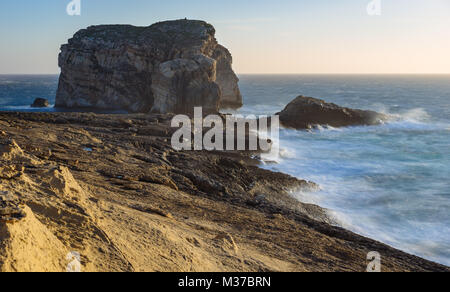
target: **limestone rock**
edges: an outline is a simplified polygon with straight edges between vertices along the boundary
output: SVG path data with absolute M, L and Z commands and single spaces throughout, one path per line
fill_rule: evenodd
M 0 218 L 0 272 L 60 272 L 65 271 L 67 249 L 35 216 L 30 208 L 26 206 L 16 207 L 16 209 L 21 211 L 19 215 L 15 214 L 11 220 L 4 220 L 2 214 Z
M 308 129 L 317 125 L 328 125 L 334 127 L 340 127 L 366 125 L 372 125 L 379 124 L 388 119 L 387 116 L 373 111 L 368 111 L 346 108 L 311 97 L 299 96 L 286 106 L 284 110 L 277 115 L 279 115 L 281 124 L 287 127 L 298 129 Z
M 37 98 L 31 106 L 31 107 L 36 108 L 45 108 L 49 106 L 49 103 L 47 99 L 39 98 Z
M 215 240 L 219 242 L 224 249 L 227 250 L 231 251 L 236 252 L 238 251 L 238 247 L 234 240 L 234 239 L 231 234 L 225 232 L 221 232 L 218 236 L 216 236 Z
M 32 157 L 24 152 L 16 142 L 12 139 L 4 139 L 0 138 L 0 166 L 15 164 L 14 168 L 12 170 L 21 169 L 18 164 L 22 165 L 26 164 L 31 165 L 36 165 L 40 163 L 40 162 L 36 160 Z
M 404 253 L 335 226 L 336 222 L 330 222 L 327 210 L 300 202 L 292 195 L 296 192 L 318 189 L 317 185 L 283 174 L 257 167 L 251 153 L 242 152 L 174 151 L 168 141 L 155 137 L 131 136 L 129 128 L 157 133 L 155 128 L 147 129 L 158 122 L 164 132 L 170 124 L 170 115 L 99 115 L 87 113 L 18 113 L 2 112 L 0 116 L 0 130 L 6 130 L 10 138 L 0 138 L 0 165 L 25 165 L 24 174 L 9 180 L 0 178 L 0 196 L 4 194 L 12 195 L 9 207 L 0 212 L 8 217 L 25 214 L 20 220 L 0 220 L 0 271 L 59 271 L 74 270 L 78 267 L 84 272 L 127 271 L 162 272 L 311 271 L 363 271 L 367 267 L 367 252 L 375 250 L 383 254 L 383 271 L 423 271 L 449 272 L 449 268 Z M 52 156 L 45 159 L 40 153 L 50 148 Z M 83 147 L 93 147 L 93 153 L 84 152 Z
M 19 175 L 24 171 L 24 167 L 21 165 L 2 165 L 4 164 L 0 162 L 0 179 L 11 179 Z
M 13 160 L 19 156 L 23 155 L 24 153 L 23 151 L 14 140 L 7 139 L 3 139 L 1 140 L 0 141 L 0 159 L 9 160 Z
M 16 196 L 14 196 L 7 192 L 2 191 L 0 194 L 0 222 L 7 223 L 14 223 L 19 221 L 26 217 L 26 214 L 24 210 L 24 206 L 22 201 Z
M 239 80 L 232 68 L 232 58 L 231 54 L 228 49 L 220 45 L 218 45 L 214 53 L 213 57 L 217 62 L 217 77 L 216 82 L 219 86 L 222 92 L 222 97 L 220 101 L 220 108 L 239 108 L 243 106 L 243 101 L 238 84 Z
M 202 106 L 206 112 L 217 112 L 220 105 L 228 105 L 239 106 L 243 104 L 238 85 L 238 79 L 232 68 L 232 57 L 228 50 L 219 44 L 215 38 L 215 28 L 206 22 L 189 20 L 178 20 L 158 23 L 148 27 L 136 27 L 128 25 L 108 25 L 92 26 L 77 32 L 69 42 L 61 47 L 59 62 L 61 72 L 56 99 L 56 107 L 69 108 L 89 108 L 105 110 L 124 110 L 132 112 L 191 113 L 194 106 Z

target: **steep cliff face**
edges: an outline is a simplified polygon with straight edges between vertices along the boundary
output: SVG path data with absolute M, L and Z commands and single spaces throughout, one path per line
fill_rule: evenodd
M 220 106 L 226 108 L 240 108 L 243 104 L 242 98 L 238 84 L 239 80 L 232 68 L 232 58 L 231 54 L 228 49 L 218 44 L 214 52 L 213 57 L 217 62 L 217 75 L 216 82 L 221 89 L 222 93 L 222 97 L 220 100 Z
M 56 99 L 56 107 L 71 108 L 87 108 L 111 110 L 126 110 L 132 112 L 141 112 L 182 113 L 191 112 L 194 106 L 202 106 L 205 112 L 217 112 L 220 106 L 238 107 L 242 105 L 242 99 L 238 85 L 238 79 L 232 68 L 232 58 L 230 52 L 216 41 L 214 27 L 202 21 L 178 20 L 158 23 L 148 27 L 137 27 L 126 25 L 108 25 L 94 26 L 78 31 L 70 41 L 61 47 L 59 62 L 61 72 Z

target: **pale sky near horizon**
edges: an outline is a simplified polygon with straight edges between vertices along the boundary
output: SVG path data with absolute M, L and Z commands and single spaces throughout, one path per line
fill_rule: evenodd
M 57 57 L 60 45 L 66 42 L 78 30 L 94 24 L 128 24 L 147 26 L 158 21 L 185 18 L 206 20 L 216 27 L 218 40 L 232 51 L 235 71 L 239 73 L 311 73 L 384 74 L 407 73 L 414 74 L 429 73 L 450 74 L 450 0 L 381 0 L 381 16 L 368 16 L 366 7 L 373 0 L 189 0 L 81 0 L 82 7 L 81 16 L 67 16 L 66 7 L 70 0 L 0 0 L 0 74 L 58 74 Z

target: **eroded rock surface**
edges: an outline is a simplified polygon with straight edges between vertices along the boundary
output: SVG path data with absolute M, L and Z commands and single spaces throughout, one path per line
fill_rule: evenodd
M 297 190 L 310 190 L 318 187 L 313 183 L 259 168 L 258 162 L 245 152 L 175 151 L 170 144 L 170 132 L 166 131 L 172 115 L 99 115 L 87 113 L 0 113 L 0 129 L 4 134 L 0 141 L 0 165 L 23 165 L 22 174 L 0 180 L 0 227 L 0 271 L 64 271 L 73 257 L 67 257 L 69 252 L 80 253 L 80 267 L 82 271 L 169 271 L 182 272 L 335 271 L 365 271 L 367 267 L 367 254 L 374 250 L 382 254 L 382 271 L 450 271 L 447 267 L 424 260 L 329 224 L 327 212 L 320 207 L 299 202 L 290 193 Z
M 242 99 L 238 85 L 238 79 L 232 68 L 232 58 L 230 52 L 216 41 L 214 27 L 204 21 L 179 20 L 158 23 L 148 27 L 136 27 L 128 25 L 110 25 L 92 26 L 77 32 L 69 42 L 61 47 L 59 62 L 61 72 L 56 99 L 56 107 L 73 108 L 91 108 L 105 110 L 123 110 L 132 112 L 191 113 L 194 106 L 202 106 L 205 112 L 217 112 L 221 105 L 226 106 L 238 107 L 242 105 Z
M 379 124 L 388 119 L 387 116 L 373 111 L 368 111 L 346 108 L 311 97 L 299 96 L 286 106 L 284 110 L 277 115 L 279 115 L 281 124 L 289 128 L 302 129 L 309 129 L 317 125 L 326 125 L 334 127 L 341 127 Z
M 26 214 L 24 210 L 24 206 L 22 201 L 19 197 L 15 196 L 10 193 L 6 191 L 0 191 L 0 222 L 7 223 L 14 223 L 19 221 L 26 217 Z

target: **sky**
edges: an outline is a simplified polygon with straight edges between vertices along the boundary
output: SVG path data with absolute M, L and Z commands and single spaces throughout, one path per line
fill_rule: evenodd
M 128 24 L 147 26 L 159 21 L 184 18 L 205 20 L 216 27 L 219 42 L 229 48 L 233 55 L 235 71 L 241 74 L 296 74 L 300 73 L 317 74 L 424 74 L 450 74 L 450 0 L 220 0 L 81 0 L 81 16 L 69 16 L 65 8 L 72 0 L 0 0 L 0 74 L 59 74 L 57 61 L 60 45 L 65 43 L 78 30 L 94 24 Z M 368 15 L 367 6 L 374 1 L 381 1 L 381 15 Z

